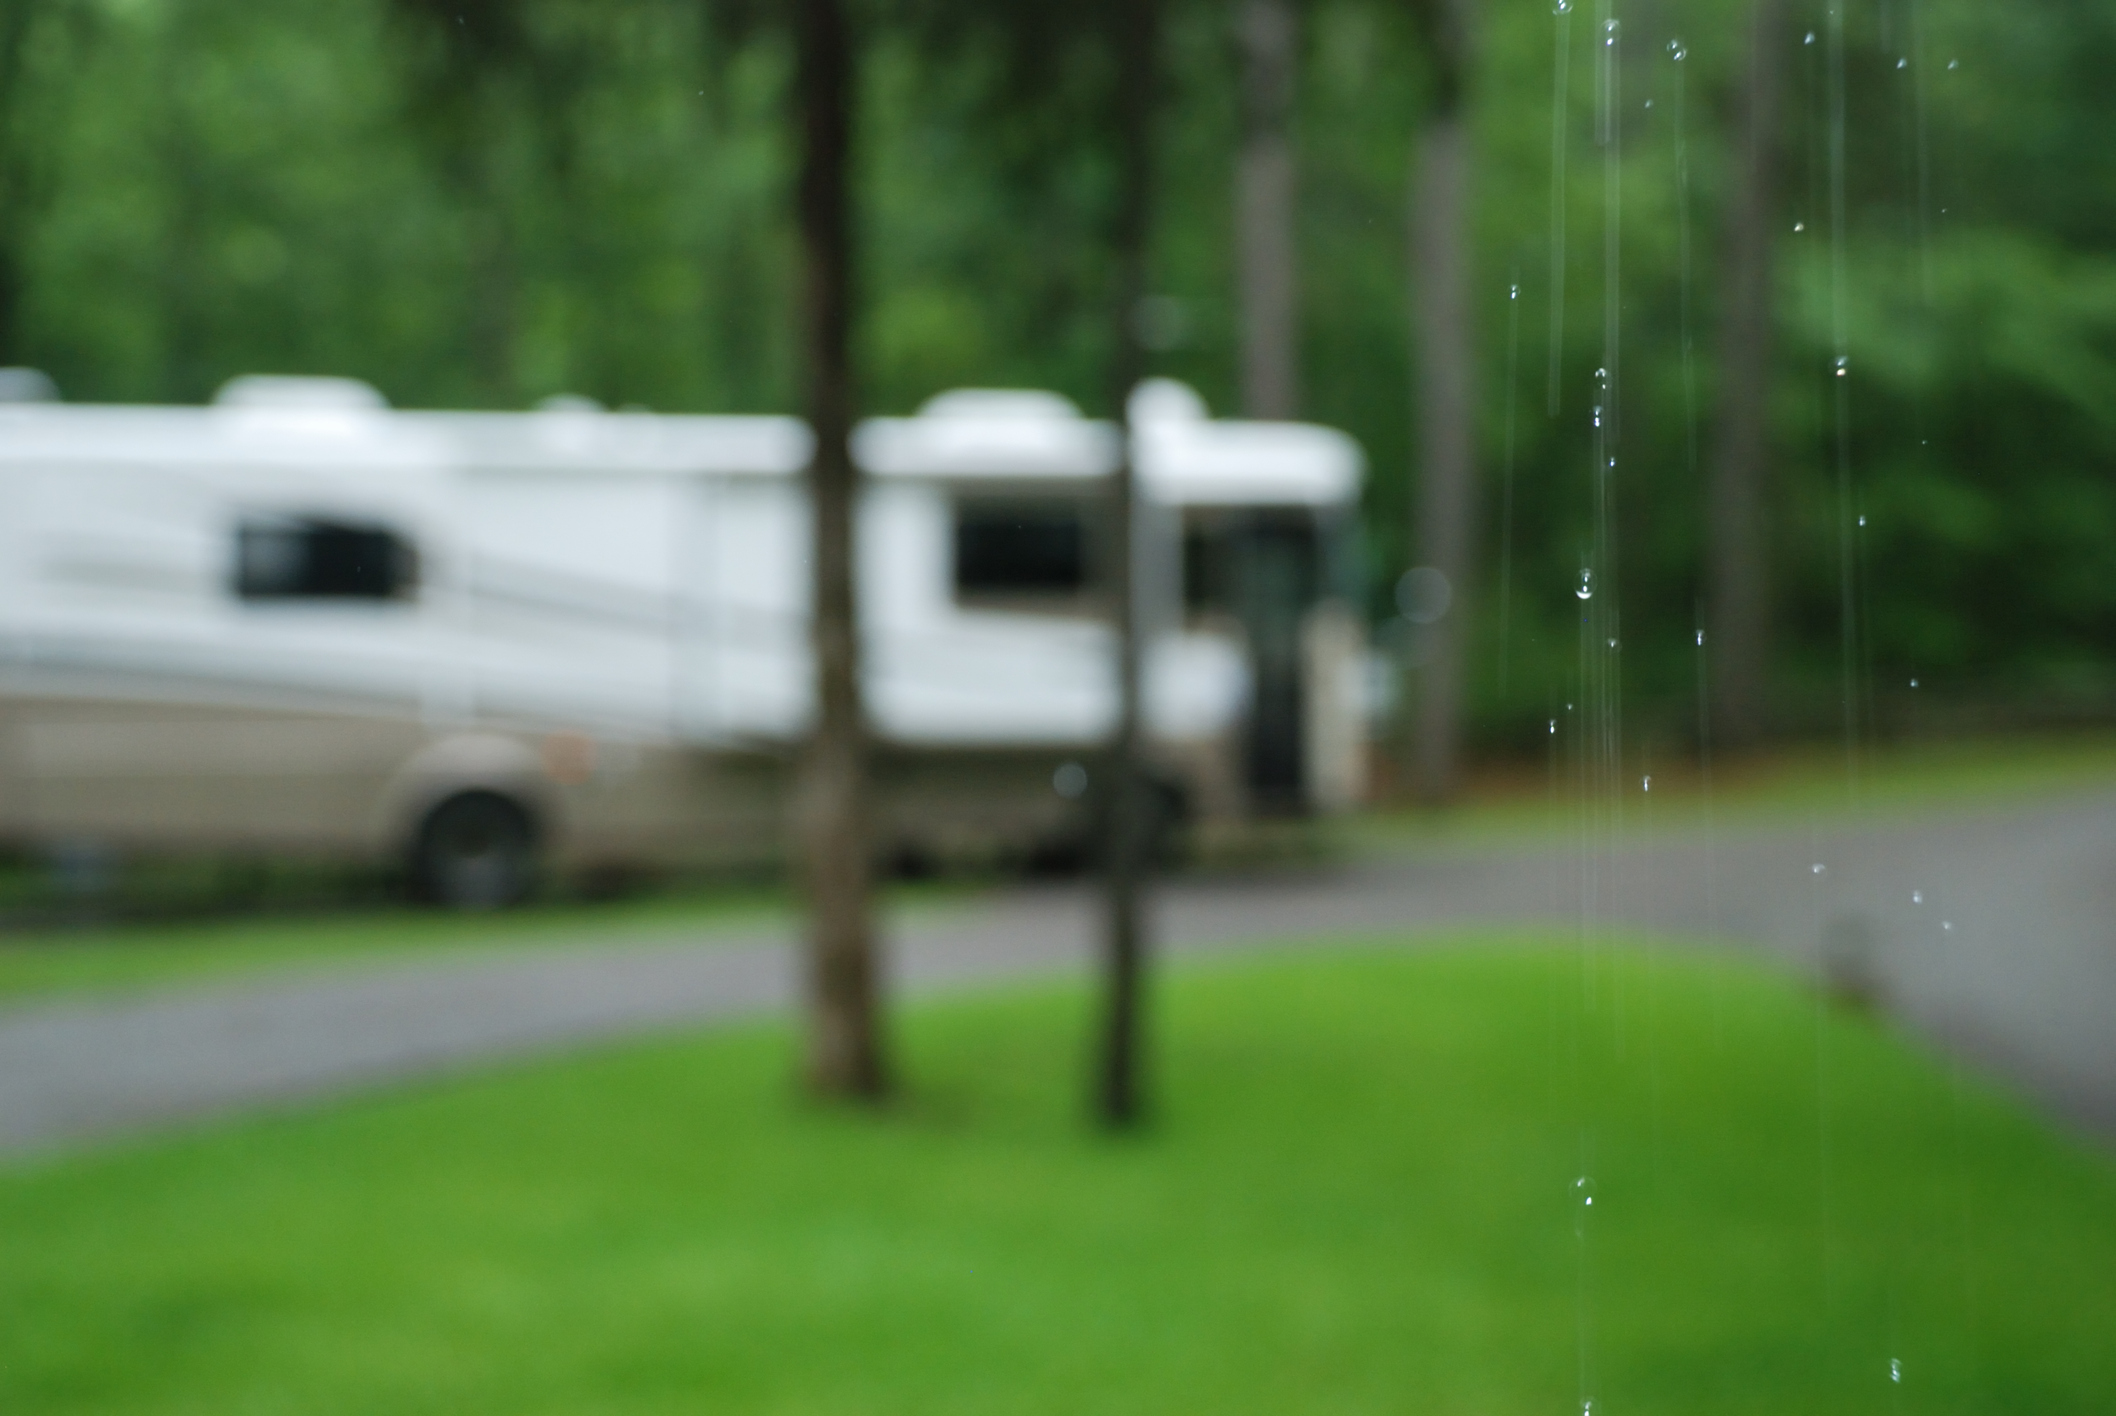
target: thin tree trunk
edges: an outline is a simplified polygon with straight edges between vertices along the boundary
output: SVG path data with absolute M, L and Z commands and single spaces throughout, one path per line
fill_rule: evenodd
M 24 288 L 24 254 L 28 243 L 31 145 L 23 120 L 22 83 L 29 30 L 38 6 L 21 0 L 0 8 L 0 368 L 23 363 L 21 311 Z
M 206 250 L 213 195 L 210 188 L 213 176 L 204 160 L 179 69 L 190 57 L 182 10 L 164 37 L 168 50 L 163 68 L 158 158 L 166 200 L 157 261 L 162 324 L 163 395 L 172 402 L 202 402 L 214 392 L 213 371 L 208 367 L 214 297 L 207 268 Z
M 1769 461 L 1768 412 L 1773 320 L 1773 239 L 1777 216 L 1777 123 L 1785 27 L 1785 0 L 1755 0 L 1750 12 L 1749 61 L 1740 102 L 1741 159 L 1729 207 L 1719 369 L 1720 381 L 1717 441 L 1709 491 L 1710 563 L 1709 627 L 1713 681 L 1711 698 L 1716 742 L 1736 746 L 1756 740 L 1766 726 L 1766 667 L 1769 626 L 1769 582 L 1764 503 Z
M 468 329 L 472 360 L 482 397 L 498 408 L 515 404 L 518 282 L 514 245 L 503 190 L 488 154 L 465 153 L 466 165 L 476 172 L 460 189 L 467 196 L 470 265 Z
M 1237 233 L 1240 298 L 1243 410 L 1252 418 L 1285 419 L 1296 416 L 1300 400 L 1298 349 L 1298 290 L 1295 227 L 1295 159 L 1290 131 L 1298 63 L 1297 23 L 1290 0 L 1244 0 L 1236 26 L 1244 61 L 1241 92 L 1242 138 L 1237 164 Z
M 1141 1120 L 1145 1107 L 1142 1082 L 1143 974 L 1148 943 L 1142 906 L 1150 863 L 1151 805 L 1142 759 L 1142 651 L 1136 587 L 1135 469 L 1127 403 L 1147 364 L 1138 318 L 1145 293 L 1152 192 L 1152 127 L 1159 21 L 1157 0 L 1133 0 L 1114 7 L 1120 182 L 1112 231 L 1116 266 L 1111 391 L 1118 416 L 1121 455 L 1112 486 L 1119 699 L 1118 719 L 1109 752 L 1104 1019 L 1095 1110 L 1105 1126 L 1127 1128 Z
M 15 367 L 26 362 L 23 350 L 21 310 L 24 290 L 23 264 L 16 251 L 21 242 L 17 231 L 0 231 L 0 368 Z
M 1475 571 L 1476 499 L 1474 369 L 1468 240 L 1471 142 L 1465 93 L 1470 59 L 1470 0 L 1431 0 L 1427 30 L 1435 78 L 1435 100 L 1417 143 L 1411 224 L 1421 475 L 1416 506 L 1415 543 L 1420 564 L 1441 572 L 1451 593 L 1443 613 L 1423 631 L 1433 637 L 1416 695 L 1413 754 L 1414 783 L 1419 799 L 1431 805 L 1449 800 L 1457 790 L 1464 733 L 1471 578 Z
M 803 142 L 797 206 L 803 258 L 807 411 L 816 441 L 809 477 L 814 530 L 812 639 L 817 713 L 799 800 L 809 905 L 807 1074 L 814 1091 L 827 1096 L 874 1100 L 886 1091 L 872 922 L 864 721 L 860 691 L 853 532 L 859 483 L 849 450 L 853 397 L 849 339 L 852 228 L 848 174 L 854 61 L 841 0 L 799 0 L 796 78 Z
M 520 321 L 520 261 L 499 139 L 520 114 L 532 112 L 543 95 L 535 87 L 536 54 L 519 5 L 495 2 L 466 6 L 451 0 L 393 0 L 390 9 L 401 27 L 413 110 L 429 144 L 438 173 L 461 212 L 466 257 L 462 328 L 478 397 L 498 407 L 512 404 L 518 388 L 516 361 Z M 562 115 L 539 114 L 551 123 L 563 121 Z

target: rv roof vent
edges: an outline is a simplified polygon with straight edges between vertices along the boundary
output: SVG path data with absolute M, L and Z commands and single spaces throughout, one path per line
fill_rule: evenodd
M 265 409 L 351 411 L 380 410 L 389 406 L 381 394 L 368 383 L 348 378 L 313 376 L 247 375 L 232 379 L 219 390 L 214 401 L 219 406 Z
M 1080 417 L 1079 409 L 1069 400 L 1055 393 L 1037 390 L 962 389 L 945 392 L 929 399 L 920 409 L 920 417 L 981 421 L 1029 421 L 1074 420 Z
M 57 402 L 59 394 L 54 381 L 40 370 L 22 367 L 0 368 L 0 404 Z
M 1168 378 L 1152 378 L 1137 384 L 1128 401 L 1127 412 L 1135 424 L 1205 421 L 1210 415 L 1202 398 L 1187 384 Z

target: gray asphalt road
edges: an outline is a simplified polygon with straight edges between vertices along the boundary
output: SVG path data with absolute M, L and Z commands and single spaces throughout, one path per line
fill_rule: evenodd
M 1988 811 L 1857 825 L 1582 834 L 1569 845 L 1410 853 L 1330 869 L 1181 882 L 1160 892 L 1157 936 L 1178 955 L 1381 933 L 1413 943 L 1444 925 L 1543 923 L 1569 928 L 1641 927 L 1679 938 L 1768 951 L 1808 969 L 1860 979 L 1895 1013 L 2090 1128 L 2116 1135 L 2116 797 L 2101 792 Z M 601 1040 L 781 1010 L 794 995 L 796 958 L 783 932 L 622 945 L 598 943 L 187 988 L 158 996 L 24 1005 L 0 1012 L 0 1151 L 18 1155 L 263 1105 L 284 1104 Z M 1081 887 L 1016 890 L 962 907 L 909 913 L 891 921 L 891 968 L 896 986 L 911 994 L 1086 967 L 1095 930 L 1094 897 Z

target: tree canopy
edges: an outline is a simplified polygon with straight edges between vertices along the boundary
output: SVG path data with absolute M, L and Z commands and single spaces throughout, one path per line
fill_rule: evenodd
M 332 372 L 366 378 L 403 406 L 521 406 L 560 391 L 668 410 L 792 410 L 798 402 L 786 36 L 727 7 L 663 0 L 323 0 L 293 8 L 204 0 L 9 0 L 0 24 L 0 354 L 46 370 L 77 400 L 197 400 L 244 371 Z M 1827 46 L 1820 3 L 1793 4 L 1771 430 L 1780 722 L 1829 723 L 1839 659 L 1831 302 L 1840 293 L 1850 341 L 1850 442 L 1866 709 L 1886 723 L 1963 708 L 2088 713 L 2116 706 L 2116 586 L 2101 570 L 2116 521 L 2116 89 L 2116 13 L 2086 0 L 1863 0 L 1846 8 L 1844 280 L 1832 285 Z M 1488 493 L 1482 578 L 1510 576 L 1503 657 L 1498 593 L 1477 595 L 1474 736 L 1487 750 L 1528 750 L 1578 672 L 1571 594 L 1587 533 L 1590 390 L 1602 349 L 1604 125 L 1619 162 L 1624 433 L 1615 500 L 1627 711 L 1675 726 L 1694 713 L 1694 629 L 1707 552 L 1696 432 L 1714 404 L 1715 265 L 1735 162 L 1729 131 L 1744 8 L 1730 0 L 1679 0 L 1622 10 L 1619 106 L 1598 115 L 1586 7 L 1571 17 L 1565 111 L 1553 114 L 1557 19 L 1546 4 L 1486 4 L 1471 83 L 1483 467 L 1494 488 L 1512 426 L 1512 517 Z M 966 24 L 936 35 L 930 6 L 854 5 L 865 41 L 857 178 L 867 237 L 856 322 L 866 412 L 903 411 L 954 384 L 1044 385 L 1107 412 L 1109 224 L 1117 157 L 1097 118 L 1104 62 L 1058 27 L 1041 43 Z M 1372 458 L 1366 538 L 1376 626 L 1407 555 L 1415 438 L 1404 233 L 1410 154 L 1438 82 L 1413 8 L 1367 0 L 1308 0 L 1297 113 L 1304 411 L 1355 433 Z M 1169 0 L 1164 31 L 1154 364 L 1232 412 L 1239 380 L 1230 194 L 1240 117 L 1232 6 Z M 1564 318 L 1550 320 L 1553 150 L 1562 158 Z M 1547 411 L 1545 330 L 1560 327 L 1555 417 Z

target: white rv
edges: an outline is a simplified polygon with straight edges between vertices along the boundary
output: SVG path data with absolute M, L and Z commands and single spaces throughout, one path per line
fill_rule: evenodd
M 427 894 L 466 905 L 513 899 L 539 863 L 570 870 L 770 855 L 779 848 L 786 771 L 810 714 L 805 426 L 791 418 L 646 415 L 562 404 L 522 415 L 393 411 L 367 386 L 340 380 L 243 378 L 205 409 L 0 402 L 0 836 L 20 846 L 404 859 Z M 1061 846 L 1087 832 L 1092 773 L 1115 708 L 1103 509 L 1117 450 L 1113 430 L 1049 393 L 968 391 L 940 395 L 914 417 L 864 423 L 854 449 L 868 476 L 857 529 L 864 665 L 887 847 L 906 854 L 1021 853 Z M 1167 800 L 1201 821 L 1345 805 L 1361 783 L 1360 630 L 1339 586 L 1363 469 L 1354 443 L 1323 427 L 1214 421 L 1180 384 L 1142 385 L 1133 407 L 1140 493 L 1139 582 L 1150 630 L 1145 697 L 1156 767 Z

